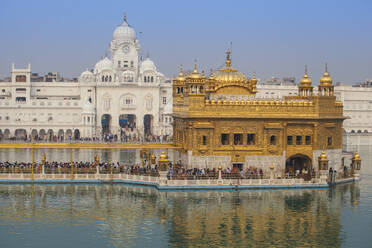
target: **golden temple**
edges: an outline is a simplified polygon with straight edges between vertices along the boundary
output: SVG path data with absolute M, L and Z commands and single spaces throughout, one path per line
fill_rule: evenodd
M 313 94 L 312 80 L 309 76 L 306 67 L 304 76 L 300 82 L 298 96 L 287 96 L 280 99 L 261 99 L 255 96 L 257 80 L 254 74 L 250 79 L 231 66 L 230 50 L 226 52 L 226 66 L 212 73 L 207 77 L 199 73 L 195 64 L 194 71 L 188 75 L 183 75 L 182 66 L 179 75 L 173 79 L 173 93 L 174 145 L 182 148 L 177 151 L 177 160 L 187 168 L 217 168 L 220 164 L 224 168 L 256 168 L 265 171 L 273 171 L 278 176 L 293 170 L 315 172 L 319 171 L 318 164 L 318 157 L 324 152 L 332 168 L 341 171 L 342 143 L 343 105 L 334 95 L 334 87 L 326 66 L 324 74 L 321 78 L 318 88 L 318 94 Z

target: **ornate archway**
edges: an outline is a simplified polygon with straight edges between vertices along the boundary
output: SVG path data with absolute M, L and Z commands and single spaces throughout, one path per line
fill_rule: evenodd
M 310 158 L 306 155 L 302 154 L 297 154 L 290 156 L 286 161 L 286 166 L 285 170 L 286 174 L 292 177 L 304 178 L 306 180 L 310 180 L 312 175 L 312 162 Z

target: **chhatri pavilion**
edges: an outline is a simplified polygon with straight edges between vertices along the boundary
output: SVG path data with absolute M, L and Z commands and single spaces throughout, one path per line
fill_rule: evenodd
M 326 169 L 331 168 L 341 171 L 343 167 L 342 162 L 342 126 L 344 118 L 342 102 L 336 99 L 331 77 L 326 68 L 318 87 L 317 94 L 313 93 L 312 81 L 305 68 L 305 74 L 300 83 L 298 96 L 287 96 L 280 99 L 264 99 L 255 97 L 257 80 L 254 74 L 250 79 L 231 66 L 230 52 L 227 50 L 226 64 L 223 68 L 215 71 L 208 77 L 198 71 L 196 65 L 193 72 L 188 75 L 183 74 L 182 67 L 178 77 L 173 78 L 173 92 L 174 144 L 181 148 L 176 151 L 175 161 L 180 161 L 185 168 L 216 168 L 220 165 L 224 168 L 256 168 L 265 171 L 273 171 L 278 175 L 289 172 L 307 170 L 305 171 L 319 172 L 319 160 L 328 160 L 328 165 Z

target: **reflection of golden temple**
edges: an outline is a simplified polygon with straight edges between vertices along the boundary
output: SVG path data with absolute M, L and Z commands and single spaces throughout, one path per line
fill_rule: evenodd
M 200 76 L 195 65 L 194 72 L 185 76 L 181 68 L 179 76 L 173 79 L 173 89 L 174 145 L 181 148 L 176 155 L 175 161 L 180 160 L 187 168 L 202 167 L 211 167 L 216 168 L 220 164 L 225 168 L 230 167 L 247 168 L 252 167 L 261 168 L 265 171 L 270 171 L 270 164 L 276 164 L 274 175 L 279 175 L 290 169 L 296 171 L 318 171 L 317 159 L 323 150 L 328 157 L 330 167 L 341 171 L 342 143 L 342 123 L 344 119 L 342 102 L 336 99 L 333 93 L 332 80 L 326 66 L 324 74 L 320 81 L 318 96 L 313 94 L 312 81 L 305 67 L 305 74 L 300 83 L 298 96 L 287 96 L 280 99 L 261 99 L 256 97 L 257 77 L 248 78 L 242 73 L 231 67 L 230 51 L 227 51 L 226 66 L 207 77 Z

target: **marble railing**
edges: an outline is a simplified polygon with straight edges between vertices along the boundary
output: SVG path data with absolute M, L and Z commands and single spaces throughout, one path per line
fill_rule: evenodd
M 56 182 L 60 181 L 65 182 L 63 181 L 74 182 L 72 181 L 87 182 L 109 182 L 112 180 L 115 182 L 124 182 L 136 184 L 149 184 L 158 187 L 158 186 L 165 187 L 169 186 L 172 187 L 186 187 L 209 186 L 259 186 L 278 185 L 276 186 L 307 185 L 327 184 L 326 180 L 319 178 L 315 178 L 309 181 L 305 181 L 303 178 L 295 179 L 216 179 L 194 180 L 169 180 L 164 177 L 159 177 L 123 174 L 49 174 L 39 174 L 7 173 L 0 173 L 0 181 L 10 181 L 14 182 L 21 181 L 21 182 L 28 181 L 32 182 L 34 180 L 38 182 L 49 181 Z

